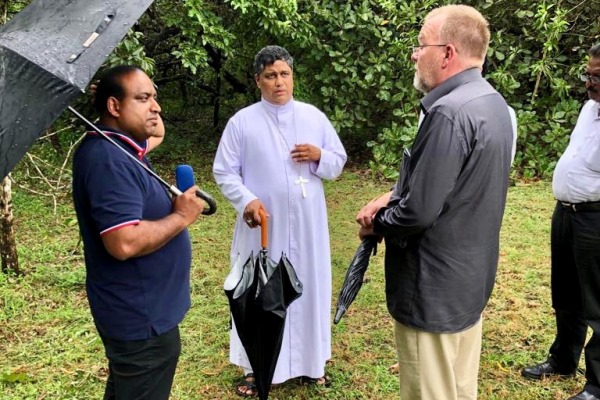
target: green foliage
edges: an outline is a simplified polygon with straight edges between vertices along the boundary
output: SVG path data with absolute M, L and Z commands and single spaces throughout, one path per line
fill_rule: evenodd
M 407 144 L 407 129 L 397 129 L 401 126 L 411 126 L 408 120 L 416 120 L 418 97 L 412 86 L 412 76 L 402 72 L 413 69 L 410 62 L 411 48 L 416 42 L 416 19 L 423 15 L 425 7 L 433 5 L 433 1 L 421 1 L 397 2 L 366 0 L 356 3 L 341 3 L 331 0 L 313 3 L 313 22 L 318 31 L 314 41 L 309 48 L 301 48 L 296 52 L 302 54 L 298 71 L 301 76 L 310 76 L 310 80 L 302 80 L 307 100 L 322 108 L 343 137 L 361 137 L 363 145 L 368 142 L 375 157 L 373 166 L 385 176 L 391 176 L 387 171 L 397 169 L 398 165 L 393 164 L 398 154 L 397 144 Z
M 223 19 L 220 14 L 222 7 L 214 3 L 197 0 L 188 0 L 180 3 L 175 2 L 161 3 L 161 13 L 165 7 L 165 23 L 167 28 L 175 28 L 179 31 L 176 39 L 173 43 L 172 55 L 181 62 L 184 68 L 188 69 L 195 75 L 200 70 L 210 70 L 210 56 L 207 51 L 207 45 L 213 49 L 222 51 L 224 55 L 228 55 L 231 45 L 234 41 L 234 37 L 226 28 Z
M 524 178 L 531 179 L 535 177 L 550 178 L 559 157 L 567 145 L 570 132 L 575 124 L 581 104 L 574 99 L 565 99 L 557 104 L 540 116 L 531 110 L 520 110 L 518 114 L 519 128 L 519 149 L 515 158 L 515 163 L 521 166 L 521 173 Z
M 492 37 L 488 57 L 490 66 L 487 78 L 517 111 L 518 119 L 518 150 L 514 166 L 514 176 L 529 179 L 550 177 L 558 158 L 568 143 L 568 138 L 585 97 L 581 95 L 583 84 L 577 79 L 587 60 L 587 49 L 600 38 L 600 24 L 596 13 L 583 12 L 584 3 L 569 1 L 547 1 L 533 2 L 518 0 L 509 2 L 486 0 L 467 2 L 481 10 L 491 23 Z M 411 112 L 404 106 L 401 111 L 395 110 L 397 125 L 389 126 L 378 118 L 376 129 L 381 132 L 375 141 L 368 142 L 373 151 L 373 159 L 370 163 L 372 171 L 387 178 L 395 178 L 402 147 L 406 146 L 411 130 L 398 129 L 402 122 L 398 118 L 410 116 Z M 423 15 L 436 4 L 431 3 L 419 12 L 409 12 L 416 20 L 410 28 L 416 31 Z M 410 65 L 399 65 L 400 69 L 406 71 L 401 86 L 410 91 Z M 417 98 L 413 95 L 410 100 L 416 105 Z M 600 9 L 598 3 L 589 7 Z M 411 35 L 408 29 L 405 35 Z
M 420 95 L 412 87 L 413 67 L 410 57 L 422 19 L 428 11 L 441 3 L 434 0 L 397 2 L 386 0 L 368 0 L 346 3 L 329 0 L 319 2 L 270 0 L 231 0 L 224 2 L 185 1 L 184 6 L 188 13 L 174 12 L 177 7 L 161 3 L 167 25 L 181 29 L 174 54 L 184 67 L 199 75 L 195 93 L 200 100 L 205 92 L 210 97 L 202 102 L 204 110 L 218 102 L 223 105 L 220 112 L 225 118 L 242 106 L 257 99 L 250 66 L 254 53 L 264 45 L 276 43 L 287 47 L 295 57 L 296 98 L 310 102 L 323 109 L 350 148 L 350 157 L 361 155 L 366 145 L 372 150 L 371 168 L 373 173 L 392 180 L 397 175 L 398 161 L 404 147 L 409 146 L 414 136 Z M 574 1 L 545 1 L 532 3 L 527 1 L 480 0 L 469 2 L 481 10 L 492 24 L 492 41 L 489 52 L 490 70 L 487 77 L 516 110 L 519 117 L 519 150 L 515 165 L 515 176 L 533 178 L 550 176 L 557 157 L 566 144 L 573 120 L 584 97 L 580 95 L 581 83 L 576 79 L 585 62 L 586 50 L 600 34 L 592 13 L 580 13 L 582 4 Z M 243 97 L 231 96 L 232 92 L 242 93 Z
M 3 0 L 0 4 L 0 23 L 5 23 L 4 16 L 8 20 L 15 14 L 19 12 L 28 4 L 29 4 L 30 0 Z
M 265 0 L 261 1 L 251 0 L 227 0 L 226 2 L 236 11 L 240 11 L 245 21 L 254 21 L 254 27 L 260 29 L 265 33 L 272 37 L 288 38 L 295 42 L 306 43 L 311 36 L 314 30 L 309 14 L 300 12 L 298 2 L 294 0 Z
M 417 127 L 412 120 L 405 119 L 404 124 L 399 126 L 396 122 L 393 121 L 390 128 L 384 128 L 382 133 L 378 135 L 377 140 L 368 142 L 367 145 L 373 149 L 373 160 L 369 162 L 370 167 L 373 174 L 382 176 L 389 180 L 396 180 L 399 175 L 399 167 L 401 163 L 402 153 L 399 149 L 410 148 L 417 131 Z M 401 113 L 395 113 L 396 116 Z
M 295 58 L 295 98 L 314 104 L 325 112 L 339 131 L 349 153 L 351 162 L 369 165 L 375 175 L 393 179 L 397 176 L 398 162 L 403 148 L 409 146 L 415 135 L 420 94 L 411 86 L 415 68 L 410 59 L 423 18 L 433 7 L 455 2 L 430 0 L 417 1 L 361 0 L 353 2 L 294 0 L 187 0 L 181 1 L 157 0 L 109 58 L 106 64 L 133 63 L 148 71 L 160 87 L 160 97 L 169 133 L 175 129 L 182 139 L 181 147 L 198 143 L 208 152 L 214 150 L 226 121 L 235 111 L 259 99 L 251 67 L 254 55 L 264 45 L 277 44 L 287 47 Z M 513 175 L 529 179 L 549 177 L 560 153 L 565 147 L 576 116 L 586 96 L 578 77 L 585 65 L 589 47 L 600 40 L 600 1 L 584 2 L 578 0 L 467 0 L 468 4 L 480 9 L 490 22 L 492 34 L 487 78 L 517 111 L 519 122 L 518 150 Z M 26 1 L 9 1 L 8 18 L 24 5 Z
M 539 178 L 550 178 L 558 158 L 566 146 L 580 109 L 586 99 L 582 93 L 584 86 L 578 77 L 587 61 L 587 50 L 600 39 L 600 24 L 596 14 L 600 9 L 598 3 L 583 3 L 569 0 L 532 2 L 519 0 L 509 2 L 501 1 L 472 2 L 474 6 L 480 7 L 491 23 L 492 38 L 488 55 L 490 70 L 487 77 L 518 113 L 518 149 L 514 165 L 515 175 L 528 179 Z
M 110 55 L 106 62 L 107 66 L 113 66 L 123 64 L 135 65 L 142 69 L 150 76 L 154 75 L 155 61 L 146 55 L 142 41 L 144 34 L 141 32 L 130 30 L 127 35 Z

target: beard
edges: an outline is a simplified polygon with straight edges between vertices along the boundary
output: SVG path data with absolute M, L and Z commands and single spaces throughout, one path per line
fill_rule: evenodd
M 587 92 L 589 99 L 590 99 L 599 103 L 600 103 L 600 91 L 594 86 L 590 86 L 592 87 L 587 88 Z
M 432 88 L 430 86 L 416 68 L 415 71 L 413 81 L 413 85 L 415 89 L 423 93 L 424 94 L 426 94 L 430 92 Z

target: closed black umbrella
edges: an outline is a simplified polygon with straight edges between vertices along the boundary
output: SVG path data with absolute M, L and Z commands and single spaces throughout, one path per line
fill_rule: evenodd
M 234 267 L 227 279 L 225 285 L 225 292 L 228 298 L 231 312 L 239 338 L 243 345 L 253 370 L 259 398 L 262 400 L 267 399 L 282 343 L 285 322 L 288 306 L 302 294 L 302 284 L 299 280 L 293 267 L 285 255 L 276 263 L 267 256 L 267 217 L 261 212 L 261 249 L 255 258 L 252 253 L 247 261 L 241 266 Z
M 34 0 L 11 20 L 0 28 L 0 177 L 5 177 L 47 127 L 67 108 L 69 104 L 84 92 L 93 76 L 126 33 L 154 0 Z M 182 194 L 176 187 L 168 184 L 133 156 L 133 161 L 138 163 L 175 195 Z M 200 190 L 197 195 L 207 201 L 209 207 L 202 214 L 213 214 L 217 207 L 211 196 Z M 119 146 L 74 110 L 68 108 L 93 129 L 122 150 Z
M 371 254 L 376 255 L 378 239 L 375 235 L 363 239 L 358 247 L 352 260 L 348 268 L 345 279 L 338 298 L 338 303 L 333 323 L 338 324 L 342 317 L 356 297 L 363 283 L 365 271 L 367 270 Z

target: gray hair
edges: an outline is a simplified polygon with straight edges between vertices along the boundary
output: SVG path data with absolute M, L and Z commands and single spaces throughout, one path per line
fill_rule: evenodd
M 293 69 L 293 58 L 285 48 L 278 46 L 274 45 L 270 45 L 263 48 L 255 55 L 253 66 L 255 75 L 260 75 L 266 67 L 270 65 L 279 60 L 286 62 L 291 69 Z
M 593 58 L 600 58 L 600 43 L 598 43 L 591 47 L 591 48 L 589 51 L 589 55 Z

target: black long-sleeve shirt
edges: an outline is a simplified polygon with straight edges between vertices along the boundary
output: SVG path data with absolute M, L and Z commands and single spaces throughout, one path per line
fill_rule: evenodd
M 411 327 L 433 332 L 458 332 L 470 327 L 478 321 L 493 289 L 499 254 L 499 233 L 505 205 L 511 159 L 512 130 L 510 117 L 505 100 L 481 75 L 478 69 L 469 69 L 451 77 L 424 97 L 421 102 L 424 117 L 410 152 L 405 152 L 400 175 L 388 206 L 379 211 L 374 220 L 374 233 L 385 235 L 386 243 L 385 267 L 386 273 L 386 297 L 389 311 L 396 320 Z

